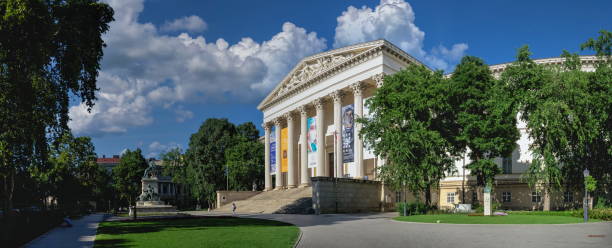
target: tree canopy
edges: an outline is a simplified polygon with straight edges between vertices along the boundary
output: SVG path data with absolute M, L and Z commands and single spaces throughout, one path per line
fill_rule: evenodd
M 126 200 L 130 206 L 134 204 L 141 191 L 141 180 L 148 165 L 139 148 L 135 150 L 126 150 L 122 155 L 120 163 L 113 168 L 113 176 L 115 188 L 120 195 L 122 199 Z
M 386 164 L 380 170 L 380 176 L 390 186 L 398 190 L 405 186 L 414 193 L 425 193 L 426 202 L 431 203 L 430 190 L 438 184 L 439 180 L 452 170 L 453 160 L 450 155 L 454 154 L 452 144 L 443 134 L 447 132 L 447 127 L 444 123 L 448 106 L 445 102 L 444 95 L 446 84 L 441 71 L 434 72 L 422 66 L 412 65 L 393 75 L 384 77 L 384 85 L 365 103 L 373 114 L 371 118 L 359 119 L 364 125 L 360 134 L 363 138 L 374 150 L 376 154 L 386 159 Z
M 484 185 L 493 181 L 495 175 L 501 171 L 496 163 L 492 160 L 497 157 L 505 157 L 511 154 L 519 137 L 519 133 L 516 127 L 516 115 L 512 107 L 512 100 L 493 76 L 488 66 L 481 59 L 466 55 L 457 66 L 450 79 L 450 85 L 449 102 L 453 109 L 455 120 L 448 120 L 455 123 L 459 129 L 456 143 L 461 149 L 466 151 L 471 160 L 469 167 L 471 175 L 476 176 L 478 185 Z
M 527 174 L 528 181 L 532 184 L 540 183 L 550 189 L 578 189 L 583 187 L 583 169 L 588 168 L 597 182 L 600 195 L 607 194 L 608 202 L 611 197 L 609 190 L 612 172 L 610 164 L 612 160 L 612 118 L 612 69 L 610 57 L 611 33 L 607 31 L 602 31 L 597 39 L 590 39 L 580 47 L 593 49 L 600 59 L 594 72 L 583 71 L 579 56 L 564 51 L 562 56 L 567 60 L 560 66 L 537 65 L 530 57 L 530 51 L 526 46 L 519 49 L 517 59 L 502 75 L 502 81 L 516 93 L 516 106 L 521 115 L 521 119 L 527 123 L 527 130 L 532 141 L 531 148 L 534 158 Z
M 47 167 L 50 151 L 49 144 L 57 144 L 68 131 L 68 112 L 71 96 L 74 96 L 89 108 L 93 107 L 95 99 L 96 82 L 105 44 L 101 36 L 110 29 L 108 23 L 113 20 L 113 10 L 106 4 L 93 0 L 46 1 L 40 0 L 9 0 L 0 2 L 0 174 L 3 185 L 3 199 L 5 211 L 11 208 L 16 176 L 28 178 L 27 171 L 31 165 Z

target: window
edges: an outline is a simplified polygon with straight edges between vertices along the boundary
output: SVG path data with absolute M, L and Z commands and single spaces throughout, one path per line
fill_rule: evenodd
M 474 204 L 478 202 L 478 195 L 476 191 L 472 191 L 472 203 Z
M 535 191 L 537 192 L 532 192 L 532 202 L 537 203 L 541 202 L 542 195 L 540 191 Z
M 402 193 L 401 191 L 397 191 L 396 194 L 395 200 L 396 204 L 398 202 L 402 202 Z
M 511 196 L 512 196 L 511 192 L 502 192 L 502 202 L 508 203 L 511 202 Z
M 503 171 L 504 174 L 512 174 L 512 161 L 511 157 L 506 157 L 502 159 Z
M 455 192 L 450 192 L 448 193 L 447 194 L 447 203 L 451 203 L 454 204 L 455 202 Z
M 564 191 L 564 196 L 563 198 L 565 203 L 570 203 L 574 201 L 573 194 L 572 192 L 566 191 L 565 193 Z

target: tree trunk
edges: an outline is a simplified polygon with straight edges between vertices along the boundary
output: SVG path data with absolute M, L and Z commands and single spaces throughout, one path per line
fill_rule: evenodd
M 544 200 L 543 207 L 543 211 L 550 211 L 551 207 L 550 194 L 550 190 L 547 188 L 545 188 L 543 192 L 544 194 Z
M 11 209 L 13 208 L 13 201 L 12 203 L 13 197 L 14 186 L 15 184 L 14 171 L 9 169 L 9 175 L 4 176 L 4 196 L 5 200 L 3 206 L 4 222 L 4 226 L 1 227 L 3 235 L 2 236 L 3 242 L 6 243 L 10 241 L 12 236 L 13 230 L 12 226 L 14 226 L 13 223 L 14 217 L 11 213 Z
M 425 197 L 426 201 L 426 205 L 429 206 L 431 205 L 431 187 L 428 185 L 426 188 Z

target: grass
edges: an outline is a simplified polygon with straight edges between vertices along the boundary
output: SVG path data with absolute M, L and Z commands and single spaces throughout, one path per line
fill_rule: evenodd
M 417 215 L 396 217 L 395 220 L 411 222 L 436 223 L 439 219 L 439 223 L 456 224 L 559 224 L 578 223 L 582 223 L 584 219 L 570 216 L 535 215 L 515 215 L 511 214 L 507 216 L 469 216 L 466 214 L 435 214 L 433 215 Z M 590 219 L 589 222 L 600 222 L 600 220 Z
M 94 247 L 98 248 L 107 247 L 145 247 L 149 248 L 160 247 L 264 247 L 292 247 L 298 237 L 299 229 L 295 226 L 286 223 L 268 220 L 227 217 L 203 217 L 199 218 L 165 219 L 146 221 L 124 221 L 104 222 L 99 225 Z
M 152 216 L 168 216 L 177 215 L 181 215 L 181 213 L 175 212 L 144 212 L 142 213 L 138 212 L 137 215 L 137 217 Z M 119 213 L 115 215 L 121 217 L 130 217 L 129 214 L 130 213 Z

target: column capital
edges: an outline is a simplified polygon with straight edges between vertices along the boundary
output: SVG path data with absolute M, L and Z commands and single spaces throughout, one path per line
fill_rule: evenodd
M 282 122 L 282 117 L 278 117 L 273 120 L 275 121 L 273 121 L 276 126 L 281 126 Z
M 267 123 L 262 123 L 262 125 L 261 125 L 264 130 L 265 131 L 269 131 L 271 128 L 271 126 L 269 122 L 265 122 Z
M 304 105 L 300 106 L 297 109 L 298 112 L 299 110 L 300 116 L 304 116 L 303 117 L 307 116 L 307 107 Z
M 362 95 L 364 87 L 364 86 L 362 81 L 358 81 L 350 86 L 353 91 L 354 94 L 357 95 Z
M 288 122 L 293 120 L 293 112 L 291 111 L 288 112 L 283 114 L 282 117 L 288 121 Z
M 386 75 L 383 71 L 382 73 L 375 74 L 372 78 L 375 82 L 378 89 L 379 88 L 382 86 L 384 79 L 384 78 Z
M 318 98 L 313 101 L 313 104 L 317 110 L 321 110 L 323 109 L 323 105 L 324 101 L 323 98 Z
M 330 94 L 332 98 L 334 103 L 340 103 L 342 99 L 343 95 L 344 97 L 344 92 L 341 90 L 337 90 L 335 91 Z

